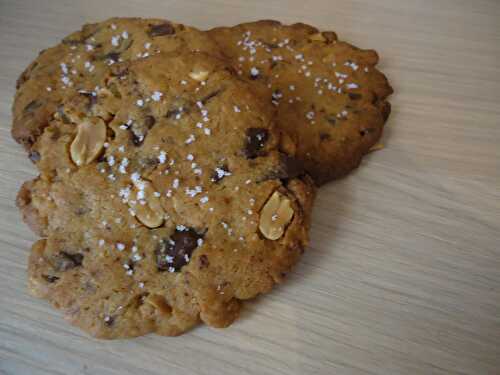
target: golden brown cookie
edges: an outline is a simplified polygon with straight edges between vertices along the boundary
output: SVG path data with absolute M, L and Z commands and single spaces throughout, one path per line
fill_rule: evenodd
M 256 90 L 278 108 L 277 125 L 297 142 L 297 158 L 304 163 L 306 169 L 313 177 L 317 184 L 322 184 L 347 173 L 359 165 L 362 158 L 380 138 L 384 124 L 390 114 L 390 106 L 386 99 L 392 92 L 386 77 L 375 68 L 378 61 L 378 54 L 372 50 L 363 50 L 338 40 L 334 32 L 320 32 L 314 27 L 303 24 L 283 25 L 276 21 L 260 21 L 229 27 L 219 27 L 207 32 L 214 38 L 240 75 L 247 80 L 260 83 L 255 85 Z
M 60 44 L 43 51 L 39 55 L 20 76 L 17 82 L 17 90 L 13 106 L 13 123 L 12 134 L 16 141 L 22 144 L 28 151 L 50 121 L 50 117 L 56 111 L 62 100 L 80 91 L 91 94 L 98 86 L 102 85 L 102 78 L 108 67 L 119 62 L 146 58 L 159 53 L 180 50 L 199 50 L 218 55 L 218 48 L 206 34 L 193 28 L 159 19 L 123 18 L 113 18 L 102 22 L 84 25 L 82 29 L 64 38 Z M 33 154 L 31 159 L 36 159 L 37 155 Z
M 80 93 L 66 100 L 32 147 L 38 156 L 36 163 L 42 174 L 39 178 L 24 185 L 18 197 L 18 204 L 27 220 L 44 238 L 34 244 L 29 262 L 29 286 L 34 295 L 48 300 L 65 314 L 68 320 L 96 337 L 107 338 L 131 337 L 153 332 L 165 335 L 179 335 L 201 321 L 213 327 L 226 327 L 238 317 L 241 301 L 269 291 L 275 283 L 280 282 L 299 257 L 307 243 L 309 220 L 314 193 L 313 181 L 294 166 L 292 159 L 280 151 L 280 137 L 274 125 L 272 107 L 252 93 L 248 83 L 238 79 L 224 63 L 203 53 L 177 53 L 172 55 L 160 54 L 144 59 L 115 64 L 105 76 L 102 86 L 91 94 Z

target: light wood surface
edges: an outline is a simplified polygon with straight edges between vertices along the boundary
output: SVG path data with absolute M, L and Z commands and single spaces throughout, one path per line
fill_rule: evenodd
M 90 0 L 82 1 L 0 0 L 0 348 L 0 374 L 287 374 L 500 374 L 500 2 L 496 0 L 357 0 L 353 1 L 329 0 L 208 0 L 188 1 Z M 226 330 L 215 330 L 203 326 L 177 339 L 152 335 L 128 341 L 97 341 L 65 323 L 58 312 L 26 294 L 26 266 L 28 251 L 35 237 L 22 222 L 13 202 L 20 184 L 36 172 L 19 146 L 10 138 L 11 108 L 15 79 L 41 49 L 52 45 L 83 23 L 118 15 L 163 17 L 203 28 L 271 17 L 286 22 L 302 21 L 336 31 L 340 37 L 361 47 L 376 48 L 382 57 L 381 68 L 388 75 L 397 93 L 392 97 L 393 111 L 385 133 L 385 149 L 370 155 L 355 173 L 322 189 L 317 200 L 310 248 L 285 285 L 247 305 L 242 319 Z

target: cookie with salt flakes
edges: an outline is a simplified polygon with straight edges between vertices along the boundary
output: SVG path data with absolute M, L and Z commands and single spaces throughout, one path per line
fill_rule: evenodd
M 18 196 L 18 204 L 27 222 L 44 237 L 34 244 L 29 261 L 29 288 L 34 295 L 50 301 L 70 322 L 96 337 L 115 338 L 138 336 L 153 332 L 163 335 L 179 335 L 201 321 L 213 327 L 228 327 L 238 316 L 242 301 L 267 292 L 282 279 L 299 258 L 306 244 L 314 189 L 312 180 L 292 165 L 291 158 L 279 151 L 281 137 L 274 126 L 272 108 L 253 93 L 247 83 L 237 78 L 224 63 L 203 53 L 176 53 L 172 55 L 159 54 L 145 59 L 120 63 L 113 66 L 95 95 L 78 94 L 64 101 L 57 114 L 32 147 L 40 156 L 37 162 L 41 177 L 24 185 Z
M 314 27 L 303 24 L 284 25 L 276 21 L 267 20 L 241 24 L 233 27 L 218 27 L 207 32 L 214 38 L 240 75 L 249 81 L 256 82 L 255 89 L 277 107 L 277 125 L 297 143 L 297 157 L 319 185 L 344 175 L 359 165 L 363 157 L 378 141 L 390 112 L 390 104 L 386 99 L 393 91 L 384 75 L 375 68 L 378 61 L 378 54 L 372 50 L 364 50 L 338 40 L 334 32 L 321 32 Z
M 214 42 L 204 33 L 194 28 L 160 19 L 122 18 L 112 18 L 102 22 L 84 25 L 81 30 L 73 33 L 66 37 L 57 45 L 42 51 L 36 59 L 26 68 L 17 81 L 17 89 L 12 109 L 13 115 L 12 134 L 15 140 L 23 145 L 30 153 L 31 160 L 36 160 L 39 156 L 31 151 L 31 147 L 42 133 L 63 100 L 78 92 L 86 93 L 91 96 L 102 83 L 102 79 L 109 66 L 122 61 L 143 59 L 161 52 L 184 51 L 204 51 L 218 56 L 218 49 Z

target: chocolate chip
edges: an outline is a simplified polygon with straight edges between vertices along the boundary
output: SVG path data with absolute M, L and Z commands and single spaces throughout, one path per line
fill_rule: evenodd
M 222 166 L 216 168 L 213 173 L 211 177 L 211 181 L 215 183 L 217 183 L 223 179 L 225 177 L 231 174 L 226 164 Z
M 262 44 L 268 48 L 273 49 L 279 48 L 279 45 L 275 43 L 270 43 L 263 41 L 261 41 Z
M 351 100 L 360 100 L 362 97 L 362 95 L 358 93 L 349 93 L 348 95 Z
M 42 105 L 42 103 L 36 100 L 32 100 L 23 110 L 24 114 L 30 114 L 32 113 L 38 108 Z
M 42 275 L 43 278 L 49 283 L 53 283 L 60 279 L 59 277 L 51 275 Z
M 54 257 L 54 269 L 58 271 L 65 271 L 82 265 L 83 255 L 78 253 L 69 253 L 65 251 L 62 251 Z
M 164 23 L 156 25 L 152 25 L 148 33 L 150 37 L 154 37 L 167 35 L 171 35 L 175 34 L 175 30 L 171 23 L 167 22 Z
M 331 138 L 330 134 L 326 133 L 320 133 L 320 140 L 322 141 L 326 141 L 331 139 Z
M 264 128 L 248 128 L 246 132 L 246 142 L 244 151 L 244 155 L 249 159 L 253 159 L 260 155 L 260 152 L 265 145 L 269 137 L 268 130 Z
M 114 322 L 115 318 L 111 316 L 105 316 L 104 320 L 104 324 L 109 327 L 110 326 L 112 326 Z
M 34 151 L 36 150 L 31 150 L 29 154 L 29 158 L 32 162 L 36 162 L 40 161 L 41 157 L 39 153 L 40 152 Z
M 327 122 L 331 124 L 332 125 L 336 125 L 337 121 L 338 120 L 334 117 L 336 116 L 327 116 L 326 118 Z
M 281 90 L 277 89 L 274 91 L 273 91 L 272 95 L 272 99 L 277 100 L 281 99 L 283 96 L 283 94 Z
M 198 240 L 203 238 L 203 235 L 198 233 L 194 229 L 185 227 L 181 230 L 177 229 L 171 237 L 162 240 L 155 251 L 158 271 L 164 271 L 175 272 L 179 271 L 182 267 L 188 263 L 193 252 L 198 246 L 199 242 Z
M 73 46 L 74 45 L 85 44 L 89 42 L 91 37 L 95 35 L 99 30 L 92 25 L 88 24 L 90 25 L 85 25 L 82 31 L 82 32 L 77 33 L 76 35 L 80 36 L 79 38 L 75 38 L 74 34 L 72 34 L 64 39 L 63 38 L 62 44 Z
M 135 262 L 131 259 L 130 259 L 125 263 L 124 267 L 126 270 L 131 271 L 133 272 L 134 270 Z
M 132 142 L 135 146 L 141 146 L 145 138 L 145 136 L 141 134 L 136 133 L 133 129 L 130 134 L 131 134 L 131 138 Z
M 108 59 L 114 62 L 118 62 L 120 57 L 121 53 L 117 52 L 111 52 L 104 55 L 105 60 L 106 59 Z
M 209 265 L 209 263 L 207 255 L 203 254 L 199 257 L 199 268 L 202 269 L 207 268 Z

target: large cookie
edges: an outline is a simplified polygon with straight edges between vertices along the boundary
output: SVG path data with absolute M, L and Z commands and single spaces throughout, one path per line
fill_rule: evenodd
M 263 83 L 254 87 L 278 108 L 277 125 L 297 142 L 297 158 L 303 162 L 306 169 L 318 184 L 340 177 L 359 165 L 362 158 L 380 138 L 384 124 L 390 114 L 390 106 L 386 99 L 392 92 L 385 76 L 374 68 L 378 61 L 377 53 L 372 50 L 363 50 L 338 40 L 334 32 L 320 32 L 315 28 L 306 24 L 283 25 L 276 21 L 260 21 L 229 27 L 216 28 L 208 32 L 217 42 L 242 77 Z
M 165 335 L 177 335 L 191 328 L 200 320 L 213 327 L 226 327 L 238 317 L 241 301 L 269 291 L 275 283 L 280 282 L 299 257 L 307 243 L 309 220 L 314 192 L 312 180 L 295 167 L 290 157 L 280 151 L 280 137 L 274 125 L 272 107 L 252 93 L 248 83 L 237 78 L 225 64 L 204 53 L 176 53 L 172 55 L 161 54 L 141 60 L 116 64 L 94 95 L 78 94 L 63 103 L 55 117 L 32 147 L 39 157 L 36 163 L 41 172 L 39 178 L 24 185 L 18 196 L 18 204 L 27 220 L 44 238 L 34 244 L 29 262 L 29 287 L 34 295 L 48 300 L 63 312 L 69 321 L 95 336 L 103 338 L 131 337 L 153 332 Z
M 68 97 L 79 91 L 84 91 L 90 94 L 99 86 L 108 67 L 121 61 L 140 59 L 162 52 L 181 50 L 201 50 L 217 55 L 218 49 L 214 42 L 206 34 L 193 28 L 159 19 L 113 18 L 103 22 L 85 25 L 82 29 L 64 38 L 62 42 L 54 47 L 44 50 L 22 74 L 17 82 L 17 90 L 13 106 L 13 121 L 12 136 L 28 150 L 40 135 L 48 124 L 51 116 L 57 109 L 63 99 Z M 37 159 L 36 154 L 31 157 Z

